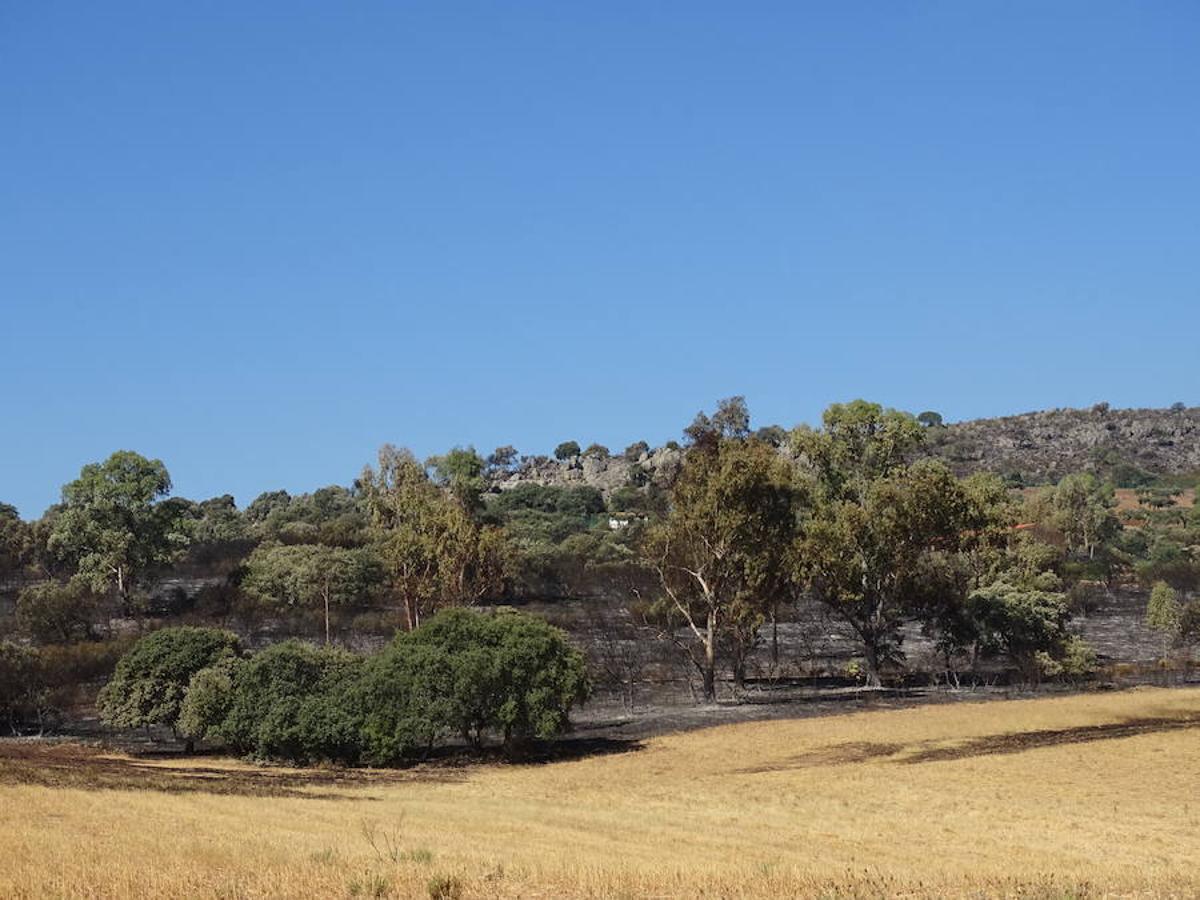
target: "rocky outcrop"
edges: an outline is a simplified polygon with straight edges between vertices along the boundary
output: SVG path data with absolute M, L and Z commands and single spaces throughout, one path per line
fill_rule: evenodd
M 929 429 L 924 453 L 943 460 L 960 475 L 982 470 L 993 471 L 1031 485 L 1054 481 L 1071 472 L 1092 471 L 1121 480 L 1140 472 L 1152 475 L 1189 474 L 1200 471 L 1200 407 L 1164 409 L 1110 409 L 1104 403 L 1090 409 L 1058 409 L 997 418 L 970 420 Z M 562 461 L 544 457 L 525 458 L 517 471 L 494 478 L 492 487 L 504 491 L 526 482 L 567 487 L 588 485 L 607 495 L 626 484 L 669 486 L 682 463 L 683 451 L 666 447 L 645 452 L 635 461 L 620 456 L 578 455 Z
M 567 487 L 588 486 L 598 489 L 606 496 L 614 490 L 627 485 L 643 486 L 651 484 L 664 488 L 670 484 L 682 463 L 683 453 L 679 449 L 664 447 L 644 452 L 634 461 L 621 456 L 606 456 L 595 454 L 583 454 L 560 460 L 543 457 L 525 458 L 517 471 L 497 478 L 493 482 L 494 489 L 505 490 L 527 483 Z

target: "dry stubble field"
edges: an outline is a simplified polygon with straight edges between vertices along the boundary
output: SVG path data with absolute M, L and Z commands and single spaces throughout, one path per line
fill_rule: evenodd
M 812 719 L 739 724 L 652 739 L 629 752 L 530 766 L 431 767 L 399 772 L 286 770 L 206 758 L 186 762 L 138 759 L 60 743 L 0 741 L 0 897 L 284 897 L 429 896 L 431 885 L 446 897 L 681 896 L 1200 896 L 1200 689 L 1141 689 L 1124 693 L 1001 702 L 951 704 Z

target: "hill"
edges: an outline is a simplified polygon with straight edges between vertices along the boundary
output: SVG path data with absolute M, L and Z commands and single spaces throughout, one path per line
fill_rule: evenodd
M 1093 471 L 1113 479 L 1120 487 L 1133 487 L 1164 476 L 1188 476 L 1200 470 L 1200 408 L 1175 409 L 1109 409 L 1105 403 L 1089 409 L 1060 409 L 960 422 L 931 430 L 928 451 L 947 462 L 959 475 L 981 470 L 998 472 L 1021 484 L 1051 483 L 1072 472 Z
M 1111 479 L 1120 487 L 1131 488 L 1165 478 L 1194 476 L 1200 472 L 1200 407 L 1160 409 L 1110 409 L 1105 403 L 1086 409 L 1057 409 L 951 423 L 930 428 L 925 453 L 944 460 L 959 476 L 982 470 L 997 472 L 1020 486 L 1055 482 L 1071 472 L 1090 471 Z M 504 491 L 523 483 L 565 486 L 587 485 L 607 494 L 626 485 L 668 485 L 681 464 L 682 453 L 670 445 L 629 455 L 586 453 L 560 460 L 541 456 L 524 458 L 518 470 L 496 476 L 492 485 Z M 783 430 L 767 428 L 778 436 Z

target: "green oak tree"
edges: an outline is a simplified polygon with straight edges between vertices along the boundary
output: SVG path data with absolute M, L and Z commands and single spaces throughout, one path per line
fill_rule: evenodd
M 580 453 L 580 445 L 575 441 L 565 441 L 556 446 L 554 453 L 555 458 L 562 461 L 578 456 Z
M 178 730 L 180 713 L 190 682 L 196 673 L 239 653 L 238 637 L 229 632 L 217 629 L 196 627 L 176 627 L 158 630 L 143 637 L 119 660 L 112 678 L 100 691 L 98 705 L 102 720 L 110 726 L 136 728 L 158 725 Z
M 134 593 L 149 569 L 174 561 L 188 543 L 187 512 L 179 503 L 164 499 L 172 488 L 169 474 L 161 461 L 148 459 L 131 451 L 118 451 L 103 462 L 84 465 L 79 478 L 63 487 L 61 508 L 57 512 L 49 539 L 50 549 L 74 562 L 78 573 L 96 592 L 114 587 L 126 611 L 132 610 Z
M 285 545 L 270 544 L 258 547 L 246 561 L 242 589 L 250 599 L 270 605 L 305 608 L 320 607 L 323 611 L 326 644 L 331 641 L 331 607 L 370 603 L 385 578 L 381 561 L 372 549 L 364 548 L 346 548 L 312 544 Z

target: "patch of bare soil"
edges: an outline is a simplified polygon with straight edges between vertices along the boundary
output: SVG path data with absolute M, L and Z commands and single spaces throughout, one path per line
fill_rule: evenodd
M 575 736 L 639 741 L 662 735 L 733 723 L 796 719 L 845 714 L 874 710 L 900 709 L 921 705 L 1006 699 L 1027 695 L 1010 688 L 978 688 L 970 690 L 954 691 L 936 688 L 815 688 L 783 684 L 749 690 L 742 698 L 710 704 L 691 703 L 681 692 L 657 691 L 630 710 L 608 697 L 590 703 L 572 715 Z

